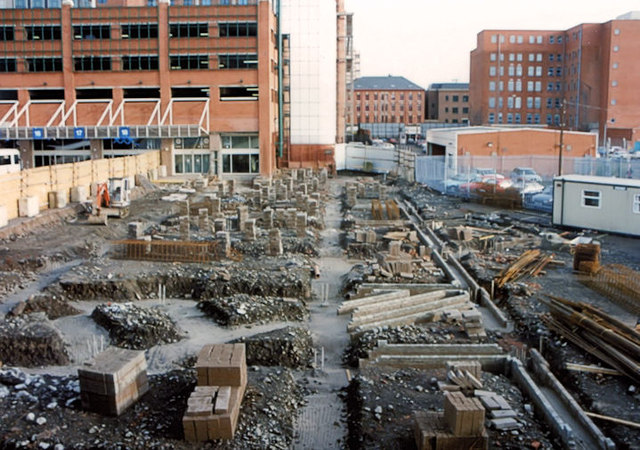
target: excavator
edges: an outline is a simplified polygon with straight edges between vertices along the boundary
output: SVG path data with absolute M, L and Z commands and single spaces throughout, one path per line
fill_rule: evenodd
M 129 212 L 131 187 L 129 178 L 110 178 L 108 182 L 98 184 L 96 188 L 96 194 L 94 200 L 86 205 L 87 212 L 89 213 L 87 223 L 94 224 L 102 224 L 106 225 L 108 217 L 114 217 L 123 218 L 128 216 Z

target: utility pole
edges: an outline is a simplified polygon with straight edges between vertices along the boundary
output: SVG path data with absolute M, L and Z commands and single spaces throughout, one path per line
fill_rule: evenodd
M 560 136 L 559 152 L 558 169 L 558 176 L 562 176 L 563 150 L 564 152 L 564 133 L 566 114 L 566 105 L 567 103 L 566 98 L 563 101 L 561 121 Z

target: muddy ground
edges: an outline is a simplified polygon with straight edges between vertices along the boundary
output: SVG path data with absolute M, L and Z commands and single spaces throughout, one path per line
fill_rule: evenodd
M 340 230 L 343 178 L 336 179 L 327 190 L 324 226 L 303 239 L 285 236 L 283 257 L 263 257 L 264 237 L 248 244 L 238 235 L 231 237 L 239 259 L 205 264 L 136 262 L 111 259 L 110 241 L 127 237 L 127 222 L 139 219 L 165 235 L 172 232 L 167 220 L 179 213 L 177 205 L 159 200 L 163 193 L 152 191 L 134 202 L 133 215 L 125 221 L 111 220 L 108 226 L 89 226 L 57 217 L 45 226 L 23 233 L 18 230 L 0 243 L 0 315 L 9 315 L 0 329 L 0 351 L 4 365 L 0 378 L 0 448 L 194 448 L 183 441 L 180 421 L 195 380 L 192 368 L 198 350 L 208 342 L 245 341 L 251 350 L 248 387 L 236 439 L 226 443 L 207 443 L 203 448 L 414 448 L 411 410 L 442 410 L 442 393 L 435 388 L 434 379 L 444 379 L 438 371 L 371 368 L 359 372 L 356 363 L 381 337 L 391 342 L 468 342 L 461 330 L 441 324 L 376 330 L 355 341 L 348 341 L 345 317 L 337 317 L 334 309 L 343 301 L 344 274 L 381 250 L 377 245 L 363 251 L 349 250 L 345 232 Z M 495 293 L 498 305 L 515 324 L 514 332 L 489 333 L 486 342 L 497 342 L 508 351 L 539 346 L 558 377 L 586 410 L 640 422 L 640 390 L 625 378 L 571 372 L 564 369 L 564 362 L 594 363 L 598 362 L 545 329 L 539 315 L 547 310 L 539 299 L 547 293 L 592 303 L 633 326 L 636 317 L 583 285 L 571 269 L 571 255 L 565 250 L 553 250 L 561 264 L 548 268 L 542 276 L 522 280 Z M 127 336 L 127 321 L 119 333 L 91 318 L 93 310 L 108 303 L 130 303 L 160 318 L 168 331 L 144 340 L 150 376 L 150 391 L 120 418 L 106 418 L 80 410 L 77 367 L 111 343 L 126 346 L 140 338 Z M 510 225 L 523 234 L 550 229 L 547 216 L 507 211 L 447 198 L 401 182 L 388 190 L 412 201 L 425 220 L 444 220 L 458 225 L 469 212 L 476 217 L 474 225 L 499 229 Z M 483 379 L 487 386 L 506 396 L 527 427 L 517 433 L 491 431 L 491 448 L 558 448 L 558 443 L 539 419 L 531 413 L 530 402 L 505 377 L 486 373 Z M 603 263 L 621 263 L 640 269 L 640 241 L 618 236 L 597 236 L 603 245 Z M 33 345 L 17 358 L 10 328 L 14 322 L 47 324 L 46 343 Z M 485 257 L 464 261 L 484 286 L 508 259 Z M 636 448 L 640 432 L 621 425 L 598 423 L 620 448 Z M 526 247 L 515 245 L 501 252 L 508 257 L 520 254 Z M 311 268 L 317 264 L 322 278 L 313 281 Z M 166 299 L 157 293 L 165 285 Z M 429 280 L 443 281 L 438 275 Z

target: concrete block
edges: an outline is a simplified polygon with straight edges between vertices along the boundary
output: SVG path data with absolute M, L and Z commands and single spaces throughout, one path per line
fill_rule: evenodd
M 5 206 L 0 206 L 0 229 L 8 224 L 8 215 L 7 210 Z
M 48 193 L 48 199 L 49 209 L 64 208 L 67 204 L 67 197 L 65 191 L 52 191 Z
M 71 188 L 71 202 L 76 203 L 82 202 L 86 202 L 87 200 L 87 188 L 84 186 L 76 186 Z
M 30 196 L 28 197 L 23 197 L 18 200 L 19 217 L 34 217 L 38 215 L 39 211 L 39 204 L 37 196 Z

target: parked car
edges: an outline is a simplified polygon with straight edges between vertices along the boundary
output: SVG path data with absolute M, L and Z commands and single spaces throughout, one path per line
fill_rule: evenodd
M 494 175 L 496 174 L 477 178 L 473 181 L 461 184 L 458 189 L 460 194 L 465 197 L 471 197 L 483 193 L 496 193 L 503 192 L 508 188 L 512 187 L 512 181 L 501 175 Z
M 479 177 L 494 176 L 504 178 L 504 176 L 500 174 L 497 174 L 495 169 L 491 168 L 476 168 L 472 169 L 470 174 L 472 178 Z
M 457 174 L 452 176 L 444 181 L 444 189 L 447 194 L 457 194 L 459 190 L 460 185 L 470 181 L 468 175 L 464 174 Z
M 542 192 L 545 186 L 538 182 L 528 182 L 520 183 L 513 183 L 513 187 L 518 190 L 521 194 L 528 195 L 536 194 Z
M 553 206 L 553 187 L 554 186 L 550 185 L 545 187 L 543 191 L 537 194 L 530 196 L 525 197 L 525 208 L 530 209 L 548 212 L 552 212 Z
M 510 176 L 514 183 L 515 184 L 522 183 L 534 182 L 541 183 L 543 179 L 537 174 L 533 168 L 523 167 L 517 167 L 512 171 Z

